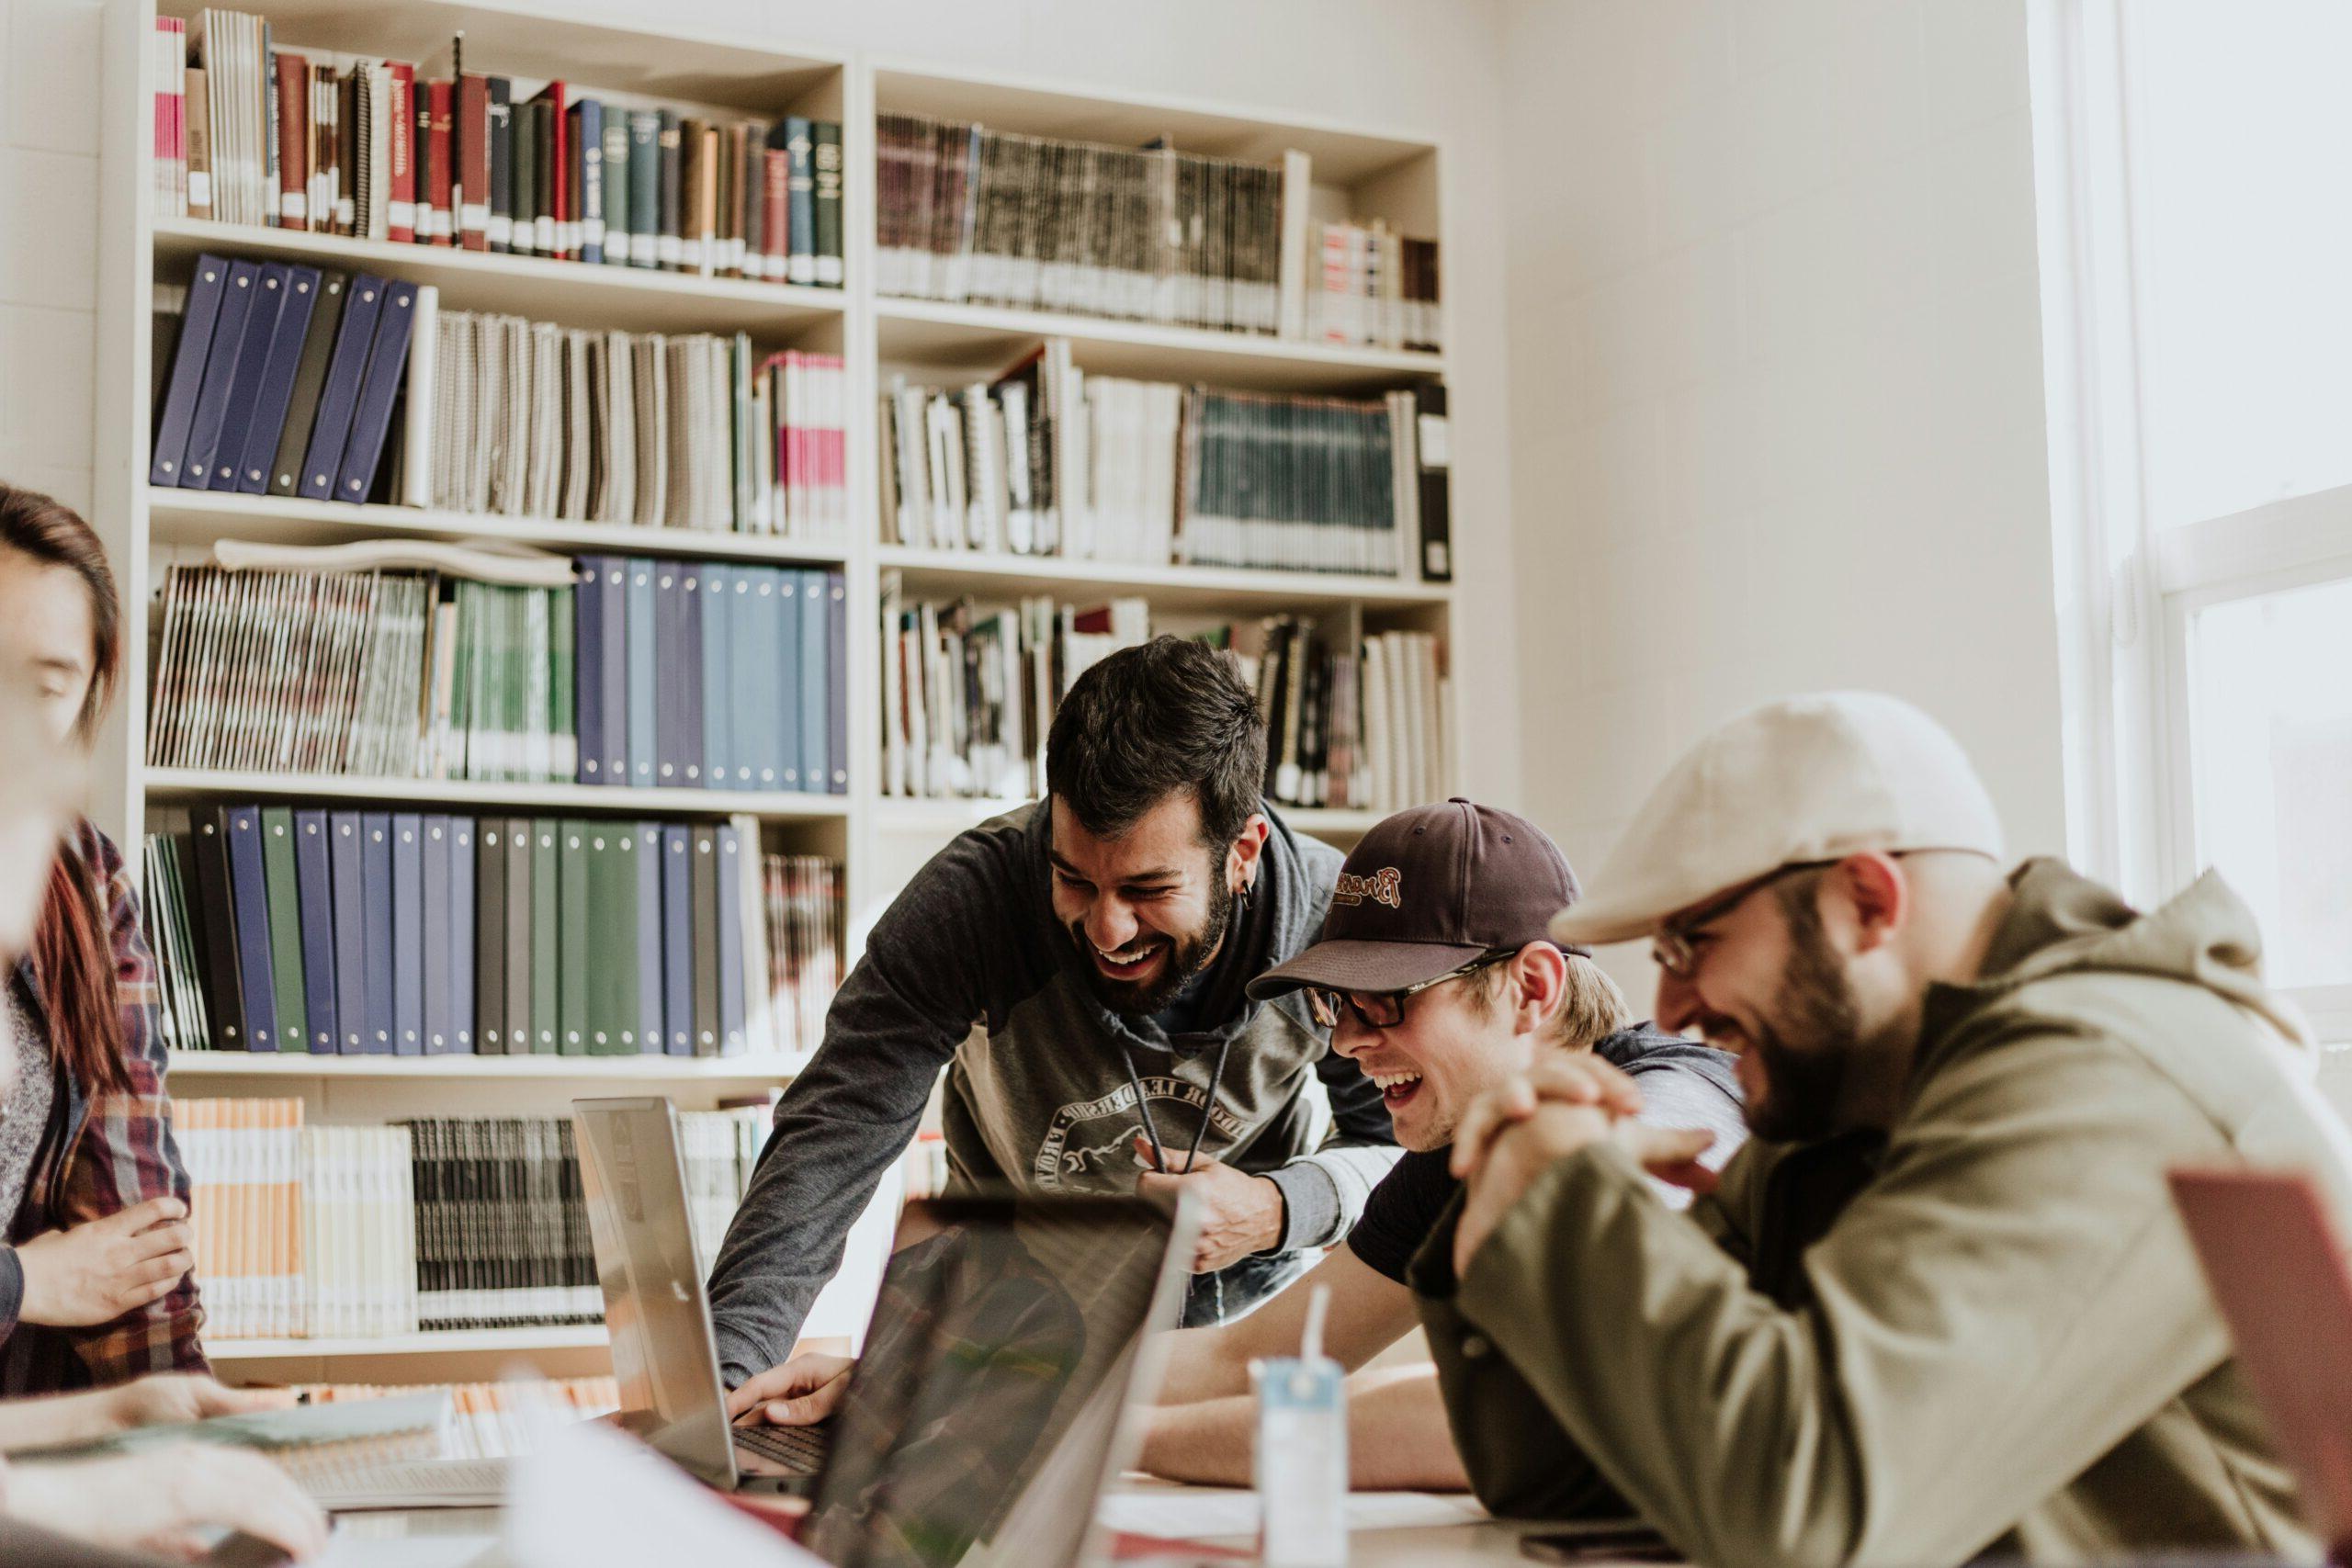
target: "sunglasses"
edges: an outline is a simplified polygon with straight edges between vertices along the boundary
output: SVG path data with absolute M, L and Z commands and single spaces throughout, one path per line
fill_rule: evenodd
M 1414 995 L 1511 958 L 1517 950 L 1485 954 L 1444 974 L 1401 989 L 1381 992 L 1342 990 L 1309 986 L 1302 988 L 1312 1018 L 1318 1026 L 1328 1029 L 1337 1028 L 1343 1008 L 1367 1028 L 1385 1030 L 1402 1024 L 1405 1001 Z

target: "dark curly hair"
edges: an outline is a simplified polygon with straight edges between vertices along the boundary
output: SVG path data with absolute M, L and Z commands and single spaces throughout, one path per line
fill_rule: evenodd
M 1081 674 L 1062 702 L 1049 729 L 1046 751 L 1047 792 L 1063 801 L 1088 833 L 1105 838 L 1120 837 L 1174 791 L 1190 790 L 1198 803 L 1203 842 L 1215 851 L 1234 841 L 1261 806 L 1267 742 L 1265 720 L 1233 654 L 1191 640 L 1164 636 L 1112 654 Z

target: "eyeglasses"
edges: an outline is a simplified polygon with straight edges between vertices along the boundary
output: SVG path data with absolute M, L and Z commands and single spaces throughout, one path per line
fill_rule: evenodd
M 1337 1028 L 1343 1007 L 1366 1027 L 1384 1030 L 1402 1024 L 1405 1001 L 1414 995 L 1513 957 L 1516 950 L 1487 953 L 1444 974 L 1397 990 L 1384 992 L 1345 991 L 1316 987 L 1302 987 L 1311 1014 L 1317 1025 L 1327 1029 Z
M 1795 874 L 1818 870 L 1837 863 L 1831 860 L 1787 863 L 1763 875 L 1738 886 L 1680 918 L 1662 923 L 1653 938 L 1652 955 L 1657 965 L 1677 979 L 1689 980 L 1696 971 L 1698 956 L 1693 939 L 1699 931 L 1731 913 L 1738 905 L 1761 889 Z

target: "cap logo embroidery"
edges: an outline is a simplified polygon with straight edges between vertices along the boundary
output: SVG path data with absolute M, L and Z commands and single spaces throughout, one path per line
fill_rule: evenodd
M 1357 907 L 1366 898 L 1393 908 L 1400 908 L 1401 872 L 1394 866 L 1383 868 L 1368 875 L 1340 873 L 1333 895 L 1333 903 L 1351 907 Z

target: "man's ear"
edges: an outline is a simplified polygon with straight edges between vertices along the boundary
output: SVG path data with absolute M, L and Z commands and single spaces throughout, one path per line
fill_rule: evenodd
M 1253 888 L 1257 874 L 1257 864 L 1271 830 L 1270 821 L 1262 813 L 1252 813 L 1229 850 L 1226 865 L 1228 891 L 1238 894 Z
M 1849 908 L 1856 952 L 1869 952 L 1887 942 L 1907 917 L 1909 900 L 1908 883 L 1895 857 L 1877 851 L 1849 855 L 1833 866 L 1825 881 Z
M 1513 983 L 1517 1022 L 1528 1032 L 1543 1032 L 1565 1001 L 1566 984 L 1566 963 L 1561 949 L 1545 940 L 1528 942 L 1510 960 L 1506 969 Z

